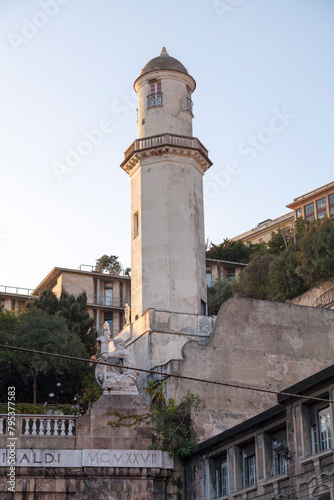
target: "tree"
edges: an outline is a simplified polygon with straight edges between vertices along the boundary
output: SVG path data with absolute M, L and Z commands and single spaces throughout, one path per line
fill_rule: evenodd
M 222 260 L 233 262 L 248 263 L 253 255 L 260 253 L 262 254 L 266 252 L 266 243 L 256 244 L 249 243 L 245 244 L 242 240 L 231 241 L 228 239 L 224 239 L 223 243 L 219 245 L 212 244 L 210 248 L 206 253 L 207 258 Z
M 102 395 L 103 391 L 96 381 L 95 376 L 95 370 L 96 366 L 95 363 L 90 371 L 85 377 L 82 382 L 77 402 L 80 406 L 81 412 L 85 413 L 94 402 Z
M 96 350 L 96 333 L 93 327 L 94 321 L 90 316 L 87 310 L 87 297 L 85 291 L 76 297 L 64 291 L 62 292 L 59 300 L 51 290 L 45 290 L 37 299 L 27 304 L 26 308 L 37 308 L 44 311 L 51 316 L 57 315 L 65 318 L 67 326 L 70 332 L 78 336 L 84 345 L 86 350 L 89 355 L 95 354 Z
M 70 353 L 74 356 L 83 357 L 87 357 L 84 347 L 78 338 L 68 330 L 65 319 L 56 315 L 51 316 L 40 309 L 30 307 L 30 308 L 11 318 L 7 317 L 2 317 L 1 326 L 1 338 L 3 342 L 13 346 L 61 354 Z M 35 353 L 10 350 L 2 350 L 1 354 L 1 358 L 15 364 L 22 376 L 32 380 L 33 386 L 33 403 L 36 404 L 37 400 L 37 383 L 40 376 L 52 374 L 53 379 L 65 369 L 69 367 L 70 362 L 60 358 L 42 355 Z
M 293 243 L 293 240 L 291 230 L 287 228 L 283 228 L 271 233 L 271 237 L 267 244 L 267 249 L 269 254 L 280 255 L 289 245 Z
M 59 307 L 60 315 L 66 319 L 66 322 L 70 332 L 75 333 L 80 339 L 84 345 L 86 350 L 89 355 L 92 355 L 96 353 L 96 330 L 93 328 L 94 320 L 89 314 L 87 310 L 87 297 L 85 291 L 76 297 L 64 291 L 61 294 L 59 302 Z
M 334 277 L 334 218 L 311 221 L 299 240 L 299 251 L 297 257 L 298 265 L 296 272 L 305 282 L 307 287 L 317 286 L 326 281 Z
M 96 260 L 96 270 L 100 272 L 107 271 L 111 274 L 119 275 L 120 274 L 122 270 L 122 266 L 118 260 L 118 256 L 112 255 L 109 256 L 105 254 L 103 256 Z
M 271 262 L 269 269 L 269 294 L 268 298 L 271 300 L 284 302 L 303 293 L 306 289 L 304 281 L 301 277 L 297 275 L 296 270 L 298 264 L 297 259 L 297 247 L 291 245 L 287 248 Z
M 198 396 L 193 394 L 188 391 L 186 395 L 182 397 L 179 405 L 170 397 L 166 402 L 161 395 L 155 399 L 156 402 L 152 404 L 152 416 L 155 430 L 158 436 L 162 441 L 162 446 L 163 450 L 167 451 L 172 455 L 178 455 L 181 459 L 190 455 L 193 447 L 196 443 L 196 439 L 197 435 L 195 430 L 193 418 L 199 412 L 205 409 L 205 404 Z M 147 392 L 152 395 L 152 387 L 147 389 Z M 159 384 L 156 387 L 156 391 L 160 391 Z
M 239 279 L 233 283 L 232 289 L 235 296 L 237 294 L 242 297 L 264 300 L 268 299 L 270 283 L 269 282 L 269 269 L 271 262 L 276 258 L 272 255 L 256 255 L 251 261 L 245 269 L 240 272 Z
M 217 315 L 222 304 L 232 296 L 232 284 L 231 280 L 227 279 L 217 279 L 210 288 L 208 286 L 208 311 L 209 315 Z

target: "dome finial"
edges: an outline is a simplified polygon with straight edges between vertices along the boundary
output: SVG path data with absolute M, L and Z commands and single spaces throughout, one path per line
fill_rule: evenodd
M 164 46 L 163 45 L 162 50 L 160 54 L 160 56 L 169 56 L 169 55 L 166 50 L 166 47 Z

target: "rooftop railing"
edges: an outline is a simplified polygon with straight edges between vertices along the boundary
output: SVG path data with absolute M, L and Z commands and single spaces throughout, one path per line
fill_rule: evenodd
M 129 277 L 131 276 L 131 269 L 129 268 L 123 269 L 114 273 L 110 272 L 106 270 L 102 270 L 95 266 L 82 264 L 76 269 L 80 271 L 97 272 L 102 274 L 118 276 Z
M 313 194 L 315 194 L 327 188 L 329 188 L 334 187 L 334 181 L 331 182 L 314 190 L 304 194 L 298 197 L 294 198 L 294 202 L 301 200 Z
M 0 294 L 3 293 L 14 294 L 21 295 L 25 295 L 29 296 L 33 291 L 33 289 L 29 289 L 25 288 L 17 287 L 10 286 L 0 285 Z

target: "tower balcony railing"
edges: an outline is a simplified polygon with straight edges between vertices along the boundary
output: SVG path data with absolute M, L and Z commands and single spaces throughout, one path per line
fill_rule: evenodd
M 208 155 L 208 151 L 199 140 L 198 138 L 173 134 L 166 133 L 164 134 L 151 136 L 140 139 L 136 139 L 125 152 L 124 157 L 126 162 L 134 153 L 144 150 L 162 146 L 171 146 L 190 149 L 194 149 L 200 151 L 207 159 Z
M 94 305 L 106 307 L 110 307 L 125 308 L 125 305 L 128 304 L 130 305 L 130 298 L 116 297 L 105 296 L 101 294 L 96 294 L 92 295 L 87 295 L 87 305 Z
M 161 93 L 155 93 L 147 96 L 147 103 L 148 107 L 162 106 L 162 102 L 163 94 Z

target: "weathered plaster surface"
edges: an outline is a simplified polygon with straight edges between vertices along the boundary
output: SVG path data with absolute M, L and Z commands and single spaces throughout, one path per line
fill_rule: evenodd
M 256 300 L 231 298 L 223 305 L 218 315 L 212 336 L 206 345 L 201 345 L 196 341 L 192 340 L 185 344 L 182 351 L 185 360 L 177 363 L 179 374 L 187 376 L 280 391 L 293 384 L 332 364 L 334 356 L 334 311 Z M 179 398 L 189 390 L 205 400 L 209 411 L 202 412 L 198 420 L 200 438 L 207 438 L 246 419 L 268 408 L 276 403 L 276 395 L 197 382 L 170 379 L 169 387 L 170 395 Z

